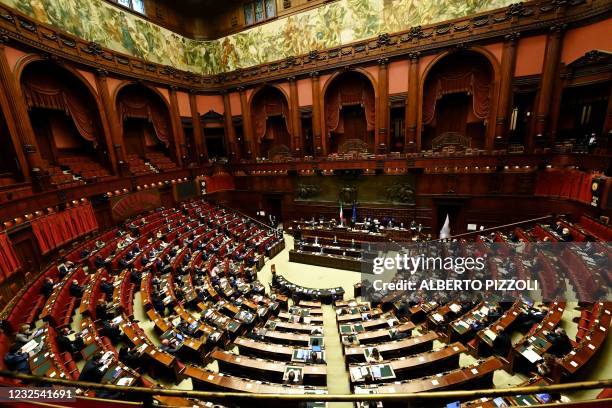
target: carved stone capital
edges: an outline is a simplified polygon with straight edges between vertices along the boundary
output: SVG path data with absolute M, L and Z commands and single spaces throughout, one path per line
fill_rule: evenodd
M 513 32 L 504 36 L 504 40 L 507 42 L 512 43 L 516 43 L 519 39 L 521 35 L 520 32 Z
M 103 78 L 107 77 L 109 73 L 106 69 L 101 68 L 97 68 L 99 69 L 96 69 L 96 72 L 99 77 L 103 77 Z
M 416 62 L 418 59 L 420 55 L 420 52 L 409 52 L 407 56 L 411 61 L 412 62 Z

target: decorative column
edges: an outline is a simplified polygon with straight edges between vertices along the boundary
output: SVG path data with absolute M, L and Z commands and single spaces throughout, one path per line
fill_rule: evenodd
M 534 143 L 534 136 L 538 138 L 546 136 L 549 130 L 550 124 L 550 112 L 554 110 L 551 106 L 552 102 L 553 89 L 557 79 L 561 53 L 563 36 L 563 32 L 565 28 L 565 24 L 559 24 L 551 27 L 548 35 L 543 66 L 543 70 L 536 111 L 535 116 L 536 121 L 534 131 L 529 139 L 528 144 L 529 150 L 533 149 Z
M 290 117 L 292 125 L 291 134 L 292 132 L 292 147 L 291 145 L 292 154 L 296 157 L 303 157 L 303 146 L 301 122 L 299 107 L 299 102 L 296 77 L 292 76 L 288 78 L 290 89 L 290 102 L 289 100 Z
M 24 179 L 29 180 L 31 175 L 29 165 L 26 159 L 24 150 L 22 146 L 22 141 L 19 136 L 19 133 L 16 122 L 13 117 L 12 106 L 11 100 L 9 100 L 6 90 L 4 78 L 5 74 L 4 68 L 2 68 L 2 79 L 0 82 L 0 103 L 1 111 L 4 117 L 8 132 L 15 150 L 20 169 L 23 175 Z M 8 37 L 0 36 L 0 53 L 2 54 L 1 58 L 4 59 L 4 45 L 9 39 Z
M 313 133 L 314 155 L 317 156 L 322 156 L 326 155 L 326 149 L 327 143 L 322 140 L 326 137 L 325 124 L 322 112 L 319 73 L 315 71 L 310 74 L 312 83 L 312 129 Z
M 120 175 L 129 175 L 129 168 L 126 159 L 126 153 L 122 138 L 122 133 L 121 124 L 117 114 L 116 107 L 111 98 L 108 88 L 107 78 L 108 72 L 103 69 L 98 69 L 95 76 L 97 88 L 102 102 L 104 113 L 110 134 L 110 138 L 117 163 L 117 168 Z
M 243 132 L 244 142 L 246 146 L 246 154 L 248 158 L 259 157 L 259 143 L 254 140 L 253 129 L 251 118 L 250 109 L 246 93 L 246 89 L 241 86 L 236 89 L 239 91 L 240 97 L 241 106 L 243 123 Z
M 241 155 L 236 140 L 236 136 L 235 129 L 233 124 L 231 108 L 228 90 L 222 90 L 221 92 L 223 96 L 224 106 L 225 132 L 226 140 L 228 144 L 228 155 L 230 160 L 240 159 Z
M 388 128 L 390 111 L 389 110 L 388 91 L 389 87 L 388 74 L 388 58 L 382 58 L 378 60 L 379 69 L 378 74 L 378 110 L 376 113 L 376 122 L 378 123 L 375 141 L 377 153 L 384 154 L 390 149 L 389 133 Z
M 496 121 L 495 128 L 495 143 L 500 143 L 505 144 L 507 135 L 507 121 L 509 113 L 512 96 L 512 87 L 514 75 L 516 58 L 517 42 L 520 36 L 520 33 L 512 33 L 505 36 L 505 39 L 501 63 L 501 69 L 500 88 Z
M 418 114 L 420 101 L 418 97 L 419 73 L 419 52 L 412 52 L 408 54 L 409 61 L 408 80 L 408 93 L 406 101 L 405 116 L 405 135 L 404 152 L 411 152 L 415 151 L 416 143 L 418 119 Z
M 608 102 L 606 116 L 604 124 L 602 136 L 604 136 L 609 135 L 612 131 L 612 90 L 611 88 L 608 100 Z
M 178 105 L 177 90 L 177 86 L 171 86 L 169 90 L 170 102 L 170 114 L 173 131 L 175 148 L 178 164 L 181 168 L 187 159 L 184 131 L 181 120 Z
M 196 151 L 198 160 L 197 161 L 199 165 L 208 161 L 208 155 L 204 132 L 201 123 L 200 117 L 197 106 L 196 94 L 194 90 L 190 89 L 189 92 L 189 98 L 191 114 L 192 118 L 193 134 Z
M 21 94 L 15 77 L 12 72 L 5 53 L 5 45 L 10 40 L 8 36 L 4 35 L 0 35 L 0 83 L 2 90 L 6 96 L 9 107 L 9 111 L 14 121 L 17 134 L 19 138 L 22 150 L 29 168 L 29 172 L 33 185 L 36 190 L 41 190 L 46 188 L 49 182 L 48 175 L 44 173 L 42 159 L 38 150 L 35 135 L 30 120 L 27 107 Z

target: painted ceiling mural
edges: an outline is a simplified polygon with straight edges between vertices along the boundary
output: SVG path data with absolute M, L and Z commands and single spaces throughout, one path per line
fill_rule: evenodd
M 342 0 L 300 13 L 275 20 L 217 40 L 203 41 L 189 39 L 152 23 L 102 0 L 0 0 L 0 1 L 40 22 L 49 24 L 86 40 L 94 41 L 110 49 L 154 62 L 201 74 L 215 74 L 266 63 L 306 53 L 312 50 L 322 50 L 377 36 L 381 33 L 391 33 L 408 29 L 415 26 L 430 24 L 507 6 L 517 0 Z

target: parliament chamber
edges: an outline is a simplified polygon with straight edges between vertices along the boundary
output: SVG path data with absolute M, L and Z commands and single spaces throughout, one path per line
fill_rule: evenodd
M 612 1 L 608 0 L 420 0 L 185 0 L 0 0 L 0 406 L 15 407 L 332 407 L 427 407 L 476 408 L 524 406 L 607 407 L 612 406 L 612 268 Z

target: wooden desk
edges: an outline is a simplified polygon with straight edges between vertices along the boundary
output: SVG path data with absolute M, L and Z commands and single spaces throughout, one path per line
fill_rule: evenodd
M 238 348 L 241 355 L 246 355 L 284 361 L 291 361 L 294 351 L 298 348 L 291 346 L 267 343 L 267 342 L 258 341 L 245 337 L 239 337 L 234 340 L 234 343 Z
M 437 350 L 427 352 L 407 357 L 391 360 L 385 360 L 384 362 L 389 364 L 393 370 L 397 379 L 409 379 L 421 377 L 434 374 L 459 367 L 459 358 L 461 353 L 467 352 L 466 347 L 462 344 L 457 342 Z M 365 367 L 373 365 L 366 362 L 366 364 L 351 364 L 348 370 L 352 370 L 358 367 Z M 364 378 L 352 378 L 352 383 L 364 383 Z M 394 380 L 395 378 L 389 379 Z
M 231 392 L 264 393 L 287 394 L 326 394 L 328 390 L 324 387 L 300 386 L 292 386 L 255 381 L 229 375 L 225 375 L 215 372 L 207 370 L 191 365 L 187 365 L 182 373 L 186 376 L 192 378 L 194 389 L 201 390 L 215 390 Z
M 397 330 L 401 333 L 406 333 L 410 335 L 415 326 L 412 322 L 406 322 L 406 323 L 383 329 L 369 331 L 356 334 L 357 339 L 359 340 L 360 344 L 367 344 L 374 343 L 386 340 L 391 340 L 390 333 L 389 335 L 390 330 Z
M 305 333 L 311 334 L 315 331 L 320 334 L 324 333 L 323 332 L 323 326 L 320 326 L 308 324 L 295 323 L 278 320 L 269 320 L 264 327 L 271 330 L 292 332 Z
M 310 341 L 310 335 L 304 334 L 300 334 L 270 330 L 266 330 L 264 337 L 268 341 L 273 343 L 286 344 L 298 345 L 303 346 L 308 346 Z
M 303 383 L 310 385 L 326 385 L 326 366 L 322 364 L 308 365 L 310 364 L 288 364 L 284 362 L 267 360 L 240 355 L 237 355 L 227 351 L 216 350 L 210 356 L 218 362 L 220 371 L 230 373 L 236 375 L 246 376 L 245 373 L 249 373 L 248 377 L 261 380 L 282 383 L 285 370 L 288 365 L 294 366 L 298 366 L 302 369 Z
M 451 389 L 459 389 L 464 390 L 478 388 L 489 388 L 492 384 L 493 373 L 497 370 L 503 368 L 503 363 L 495 357 L 491 357 L 470 367 L 466 367 L 451 371 L 441 376 L 417 379 L 405 382 L 389 384 L 366 386 L 355 386 L 355 393 L 370 393 L 370 391 L 376 394 L 413 393 L 444 390 Z
M 428 333 L 418 336 L 395 341 L 391 341 L 374 345 L 344 346 L 344 353 L 348 362 L 365 362 L 364 349 L 375 346 L 383 357 L 385 359 L 396 357 L 406 356 L 420 352 L 431 350 L 434 341 L 439 338 L 438 334 L 434 332 L 428 332 Z

